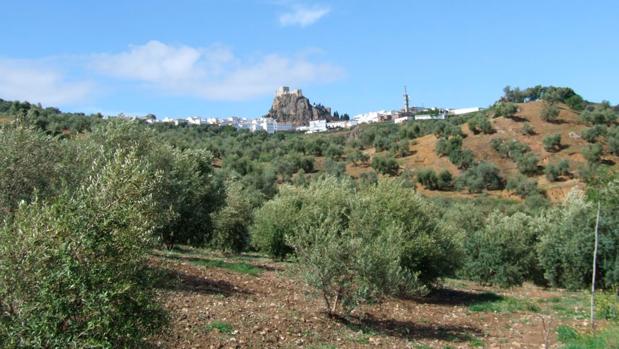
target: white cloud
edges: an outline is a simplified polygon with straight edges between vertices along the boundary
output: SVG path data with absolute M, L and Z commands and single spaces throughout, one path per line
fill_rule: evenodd
M 116 54 L 95 55 L 93 62 L 94 67 L 104 74 L 120 78 L 142 82 L 151 87 L 178 94 L 191 95 L 213 100 L 244 100 L 273 93 L 276 88 L 282 85 L 289 85 L 303 87 L 304 84 L 330 82 L 342 76 L 342 71 L 339 67 L 326 63 L 318 63 L 311 61 L 307 54 L 290 57 L 274 54 L 266 55 L 249 60 L 244 60 L 238 57 L 228 48 L 221 46 L 215 46 L 207 48 L 195 48 L 181 45 L 175 46 L 156 41 L 151 41 L 143 45 L 131 46 L 128 51 Z
M 38 61 L 22 60 L 0 59 L 0 98 L 11 100 L 19 100 L 50 105 L 61 105 L 79 102 L 88 97 L 94 90 L 94 84 L 84 81 L 69 81 L 59 70 L 45 66 Z
M 284 26 L 295 26 L 305 27 L 310 25 L 316 22 L 328 14 L 332 10 L 326 6 L 312 6 L 310 7 L 303 5 L 296 4 L 298 5 L 293 5 L 289 12 L 284 13 L 280 15 L 279 20 L 280 24 Z

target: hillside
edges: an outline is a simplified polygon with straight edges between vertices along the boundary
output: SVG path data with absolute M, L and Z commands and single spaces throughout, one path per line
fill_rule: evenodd
M 518 111 L 513 118 L 500 117 L 490 120 L 495 131 L 493 134 L 475 134 L 469 130 L 468 124 L 461 125 L 461 129 L 466 136 L 463 141 L 463 148 L 472 151 L 476 160 L 489 162 L 495 164 L 506 178 L 519 174 L 515 161 L 502 157 L 490 145 L 491 139 L 500 138 L 508 140 L 513 139 L 530 147 L 532 153 L 539 157 L 541 167 L 556 163 L 563 159 L 569 160 L 573 174 L 587 163 L 580 152 L 588 143 L 579 136 L 583 130 L 587 128 L 578 118 L 578 114 L 563 104 L 559 105 L 560 112 L 558 121 L 551 123 L 542 120 L 540 116 L 543 104 L 540 100 L 534 102 L 518 104 Z M 459 169 L 445 156 L 441 157 L 435 151 L 438 140 L 437 135 L 429 134 L 415 139 L 410 146 L 411 154 L 398 159 L 402 170 L 416 171 L 428 168 L 436 171 L 447 170 L 455 176 L 461 175 L 463 171 Z M 541 170 L 540 173 L 530 177 L 536 180 L 540 188 L 545 191 L 548 198 L 554 202 L 562 200 L 573 187 L 584 187 L 583 182 L 575 176 L 550 183 Z M 543 146 L 543 140 L 547 135 L 560 134 L 562 149 L 557 152 L 547 152 Z M 428 196 L 459 197 L 471 197 L 481 195 L 462 192 L 446 191 L 429 191 L 418 185 L 419 190 Z M 356 166 L 349 164 L 346 171 L 352 176 L 359 177 L 362 173 L 373 171 L 370 166 Z M 503 191 L 491 191 L 484 194 L 498 197 L 520 199 L 515 195 L 503 189 Z M 619 157 L 606 153 L 603 161 L 617 169 Z M 521 130 L 525 123 L 529 123 L 536 132 L 532 135 L 522 135 Z M 373 157 L 376 152 L 374 148 L 368 148 L 364 152 Z

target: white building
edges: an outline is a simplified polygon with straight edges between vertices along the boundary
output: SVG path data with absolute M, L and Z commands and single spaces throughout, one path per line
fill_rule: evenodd
M 358 124 L 373 123 L 380 122 L 393 119 L 398 116 L 398 112 L 396 111 L 379 110 L 381 111 L 375 111 L 356 115 L 351 118 L 357 121 Z
M 444 112 L 437 115 L 425 114 L 419 114 L 414 116 L 415 120 L 445 120 L 447 117 L 447 113 Z
M 309 128 L 307 132 L 308 133 L 312 133 L 323 132 L 327 131 L 327 121 L 325 120 L 311 120 L 309 123 Z
M 275 122 L 276 126 L 275 132 L 288 132 L 295 131 L 295 126 L 291 123 L 289 123 Z
M 394 123 L 398 124 L 406 122 L 413 119 L 411 118 L 413 117 L 406 116 L 402 116 L 404 117 L 398 117 L 394 119 L 393 118 Z
M 345 120 L 330 122 L 327 123 L 326 126 L 328 129 L 341 128 L 351 128 L 357 125 L 357 120 L 352 119 L 354 120 Z
M 471 107 L 469 108 L 456 108 L 448 109 L 449 116 L 450 115 L 460 115 L 467 114 L 480 111 L 483 109 L 479 107 Z
M 252 120 L 249 130 L 252 132 L 262 131 L 266 131 L 267 133 L 272 134 L 276 131 L 277 127 L 277 123 L 274 119 L 270 118 L 260 118 Z
M 188 117 L 186 120 L 189 125 L 201 125 L 202 123 L 202 122 L 201 118 L 197 117 Z

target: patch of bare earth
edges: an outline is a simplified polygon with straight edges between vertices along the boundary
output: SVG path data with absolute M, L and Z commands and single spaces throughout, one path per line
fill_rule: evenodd
M 289 271 L 290 264 L 271 262 L 265 259 L 255 259 L 248 262 L 262 270 L 258 277 L 221 269 L 191 265 L 192 255 L 170 260 L 157 256 L 152 263 L 166 272 L 166 281 L 159 292 L 159 298 L 170 315 L 169 329 L 150 340 L 154 346 L 166 348 L 419 348 L 427 347 L 436 348 L 470 348 L 482 346 L 489 348 L 540 348 L 544 342 L 541 319 L 537 313 L 523 311 L 504 313 L 474 312 L 469 309 L 488 289 L 466 282 L 454 281 L 450 288 L 419 299 L 389 299 L 382 304 L 362 306 L 348 316 L 332 319 L 323 313 L 323 304 L 310 288 L 294 278 Z M 507 296 L 533 301 L 562 296 L 561 292 L 543 290 L 532 285 L 502 293 Z M 560 324 L 582 327 L 587 324 L 573 320 L 557 319 L 551 324 L 552 332 Z

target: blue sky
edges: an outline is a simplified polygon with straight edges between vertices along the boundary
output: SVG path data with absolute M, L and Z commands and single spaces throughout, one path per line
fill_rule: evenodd
M 268 111 L 276 87 L 283 84 L 302 89 L 310 99 L 351 115 L 372 110 L 400 108 L 403 85 L 407 85 L 414 105 L 454 107 L 487 106 L 497 99 L 505 85 L 525 87 L 538 84 L 568 85 L 592 101 L 607 100 L 619 104 L 619 1 L 562 1 L 548 0 L 528 1 L 446 1 L 386 0 L 382 1 L 238 0 L 117 1 L 67 0 L 53 1 L 3 0 L 0 43 L 0 98 L 26 100 L 56 106 L 69 111 L 140 114 L 153 113 L 160 117 L 207 116 L 259 116 Z

